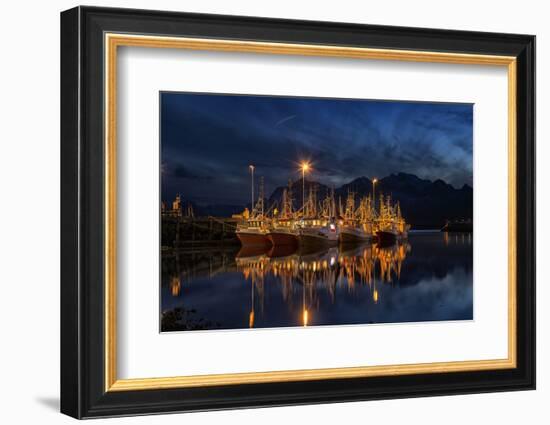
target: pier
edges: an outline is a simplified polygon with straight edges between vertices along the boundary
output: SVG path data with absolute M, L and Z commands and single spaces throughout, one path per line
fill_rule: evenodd
M 209 248 L 217 246 L 232 245 L 239 245 L 239 241 L 236 236 L 235 232 L 239 219 L 235 218 L 202 217 L 182 216 L 163 214 L 161 226 L 161 244 L 164 249 L 168 248 L 183 249 L 192 249 Z

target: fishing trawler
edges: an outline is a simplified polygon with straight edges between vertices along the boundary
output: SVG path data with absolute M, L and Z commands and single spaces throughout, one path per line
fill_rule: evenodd
M 270 243 L 274 245 L 288 245 L 293 246 L 297 245 L 298 241 L 297 236 L 297 231 L 293 220 L 276 220 L 273 224 L 268 231 L 266 235 Z
M 373 222 L 374 212 L 372 208 L 372 203 L 370 198 L 368 197 L 363 198 L 360 202 L 359 208 L 355 210 L 355 194 L 349 191 L 346 206 L 340 226 L 339 241 L 344 244 L 351 243 L 358 243 L 370 241 L 373 237 Z
M 357 243 L 366 242 L 372 240 L 373 236 L 372 232 L 367 229 L 366 226 L 359 223 L 353 222 L 349 222 L 342 225 L 340 229 L 340 242 L 345 244 L 346 243 Z
M 386 244 L 395 243 L 397 240 L 399 235 L 393 224 L 389 224 L 388 226 L 378 229 L 376 233 L 377 238 L 378 242 L 382 244 Z
M 296 246 L 298 242 L 296 224 L 293 211 L 292 186 L 290 180 L 288 188 L 283 190 L 282 209 L 279 215 L 275 209 L 274 213 L 274 217 L 271 222 L 271 225 L 267 233 L 267 237 L 271 244 L 275 246 L 283 245 L 284 246 Z
M 300 247 L 309 247 L 333 245 L 338 243 L 339 235 L 339 229 L 335 222 L 321 222 L 318 220 L 304 220 L 299 224 L 298 233 L 298 240 Z
M 300 248 L 309 247 L 322 247 L 337 244 L 340 232 L 335 219 L 335 212 L 334 191 L 331 191 L 324 200 L 318 212 L 316 197 L 316 187 L 310 186 L 308 200 L 304 204 L 301 210 L 301 218 L 297 223 L 297 237 Z
M 242 223 L 237 225 L 237 228 L 235 232 L 237 237 L 243 246 L 247 246 L 251 245 L 258 246 L 269 246 L 270 242 L 267 236 L 268 229 L 263 220 L 259 218 L 252 218 Z
M 237 237 L 243 246 L 269 246 L 271 243 L 267 236 L 269 228 L 269 221 L 265 213 L 264 208 L 263 177 L 260 181 L 260 188 L 258 200 L 254 207 L 249 214 L 246 208 L 243 214 L 244 222 L 238 224 L 235 233 Z M 252 179 L 252 205 L 254 205 L 254 184 Z M 251 168 L 252 172 L 255 169 Z
M 380 210 L 376 225 L 377 225 L 376 235 L 379 242 L 384 244 L 391 243 L 395 243 L 397 240 L 407 238 L 410 226 L 406 223 L 401 214 L 401 210 L 398 202 L 394 208 L 391 202 L 391 197 L 382 195 L 380 197 Z

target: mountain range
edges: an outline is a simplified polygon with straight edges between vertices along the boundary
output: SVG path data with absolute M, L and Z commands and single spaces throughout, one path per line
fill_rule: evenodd
M 461 219 L 471 219 L 473 214 L 473 188 L 467 185 L 457 189 L 440 179 L 433 181 L 422 179 L 413 174 L 401 173 L 396 173 L 378 180 L 375 186 L 375 192 L 378 203 L 379 194 L 391 195 L 392 201 L 400 203 L 403 216 L 413 229 L 440 228 L 445 224 L 446 220 Z M 357 203 L 361 197 L 371 195 L 373 189 L 372 180 L 366 177 L 359 177 L 338 188 L 334 188 L 336 202 L 344 204 L 350 191 L 355 193 Z M 214 205 L 205 207 L 194 206 L 196 215 L 229 216 L 243 211 L 244 205 Z M 311 186 L 315 186 L 317 191 L 317 198 L 320 202 L 332 188 L 321 183 L 305 179 L 305 185 L 306 197 Z M 295 208 L 300 208 L 302 203 L 302 178 L 291 183 Z M 265 201 L 268 207 L 276 203 L 280 206 L 284 189 L 288 186 L 280 186 L 275 189 Z

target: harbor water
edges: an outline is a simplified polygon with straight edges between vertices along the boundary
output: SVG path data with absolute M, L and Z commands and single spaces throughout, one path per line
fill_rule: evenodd
M 184 250 L 166 250 L 162 251 L 161 302 L 161 332 L 183 331 L 367 324 L 459 320 L 473 320 L 473 242 L 471 233 L 411 232 L 406 240 L 387 246 L 372 244 L 337 246 L 316 250 L 303 250 L 293 247 L 242 247 L 238 246 Z

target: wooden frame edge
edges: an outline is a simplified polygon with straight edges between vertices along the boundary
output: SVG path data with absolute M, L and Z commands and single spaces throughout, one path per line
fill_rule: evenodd
M 123 379 L 115 380 L 109 388 L 109 392 L 160 389 L 169 389 L 187 387 L 196 387 L 249 384 L 273 382 L 309 381 L 328 379 L 339 379 L 409 375 L 421 373 L 442 373 L 505 369 L 515 368 L 515 363 L 511 358 L 501 360 L 469 361 L 411 364 L 337 368 L 296 370 L 282 371 L 204 375 L 167 377 L 163 378 Z
M 517 108 L 517 59 L 513 56 L 507 56 L 387 49 L 378 49 L 321 45 L 244 41 L 198 38 L 173 37 L 104 33 L 105 59 L 105 174 L 105 361 L 104 380 L 106 392 L 110 392 L 263 383 L 401 375 L 510 369 L 517 368 L 517 206 L 517 176 L 516 172 L 517 130 L 516 126 Z M 508 358 L 504 359 L 337 368 L 207 375 L 181 376 L 163 378 L 117 379 L 116 332 L 116 110 L 116 68 L 117 50 L 120 46 L 171 48 L 201 50 L 334 57 L 363 59 L 481 65 L 507 66 L 508 73 L 508 229 Z

